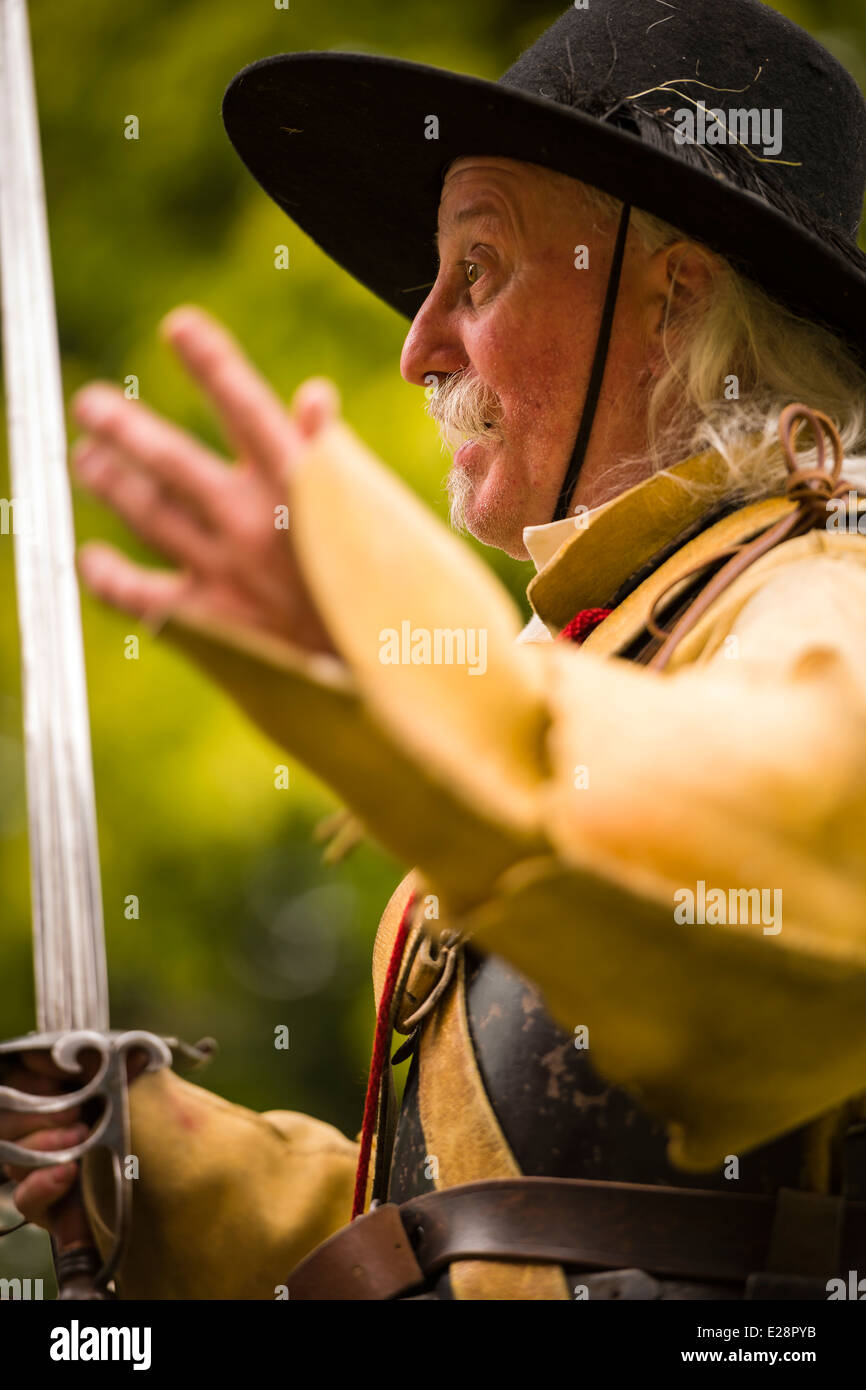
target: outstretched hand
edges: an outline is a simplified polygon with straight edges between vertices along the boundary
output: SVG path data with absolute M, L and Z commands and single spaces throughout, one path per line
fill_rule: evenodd
M 87 431 L 73 449 L 72 464 L 76 479 L 115 511 L 139 537 L 172 564 L 170 571 L 136 564 L 106 542 L 89 542 L 79 551 L 79 568 L 85 584 L 100 599 L 137 617 L 155 622 L 175 612 L 241 623 L 277 635 L 311 651 L 332 652 L 334 647 L 304 582 L 284 520 L 293 466 L 313 437 L 339 414 L 339 397 L 332 381 L 311 377 L 300 386 L 287 410 L 226 330 L 201 309 L 185 305 L 166 316 L 161 331 L 215 406 L 238 459 L 232 466 L 198 440 L 109 383 L 92 382 L 79 391 L 73 403 L 74 418 Z

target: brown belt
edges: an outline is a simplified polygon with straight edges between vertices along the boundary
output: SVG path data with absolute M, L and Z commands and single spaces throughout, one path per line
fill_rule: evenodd
M 866 1203 L 786 1191 L 778 1197 L 643 1185 L 546 1178 L 520 1178 L 474 1182 L 427 1194 L 399 1205 L 386 1204 L 359 1218 L 318 1247 L 288 1277 L 289 1298 L 304 1300 L 389 1300 L 416 1292 L 454 1261 L 484 1259 L 581 1266 L 593 1270 L 636 1268 L 662 1276 L 683 1279 L 741 1282 L 757 1271 L 782 1267 L 788 1274 L 829 1277 L 866 1266 Z M 780 1213 L 786 1214 L 780 1237 Z

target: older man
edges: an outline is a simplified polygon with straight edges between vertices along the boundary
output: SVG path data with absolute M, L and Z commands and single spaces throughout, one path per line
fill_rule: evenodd
M 287 412 L 218 324 L 193 307 L 174 311 L 164 331 L 220 413 L 239 456 L 235 468 L 112 387 L 94 383 L 78 396 L 77 476 L 176 567 L 155 573 L 98 544 L 81 555 L 84 579 L 102 600 L 155 623 L 231 691 L 251 716 L 331 783 L 366 825 L 417 870 L 395 891 L 373 952 L 378 1021 L 361 1145 L 296 1113 L 256 1116 L 164 1072 L 133 1085 L 136 1227 L 118 1285 L 125 1296 L 338 1298 L 825 1298 L 831 1279 L 866 1260 L 864 855 L 861 830 L 866 740 L 866 559 L 855 492 L 864 461 L 866 262 L 855 245 L 866 167 L 866 107 L 850 78 L 816 43 L 755 0 L 693 5 L 651 25 L 638 0 L 564 14 L 497 84 L 354 54 L 291 55 L 246 68 L 226 94 L 226 124 L 259 182 L 338 260 L 413 319 L 400 364 L 405 379 L 434 390 L 428 408 L 456 452 L 449 481 L 455 520 L 485 542 L 537 563 L 526 630 L 488 573 L 422 511 L 340 422 L 332 383 L 306 381 Z M 728 92 L 785 120 L 780 157 L 749 147 L 747 110 L 701 114 L 705 145 L 683 145 L 680 108 Z M 20 1210 L 45 1226 L 76 1173 L 68 1166 L 17 1177 Z M 394 1028 L 415 1055 L 397 1121 L 386 1061 Z M 105 1237 L 99 1173 L 88 1172 L 91 1219 Z M 469 680 L 468 637 L 484 633 L 486 666 Z M 65 1137 L 45 1127 L 27 1142 L 55 1149 Z M 288 491 L 292 528 L 273 526 Z M 427 244 L 438 199 L 436 263 Z

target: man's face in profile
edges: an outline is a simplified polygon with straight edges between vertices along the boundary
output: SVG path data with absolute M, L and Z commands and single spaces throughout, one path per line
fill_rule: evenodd
M 401 371 L 406 380 L 424 386 L 436 379 L 445 385 L 429 407 L 449 445 L 457 447 L 448 483 L 454 520 L 483 541 L 524 559 L 522 528 L 551 520 L 576 433 L 593 356 L 616 224 L 585 202 L 579 183 L 534 165 L 493 157 L 467 157 L 453 162 L 445 176 L 439 210 L 438 243 L 440 262 L 436 280 L 412 325 L 403 348 Z M 612 342 L 602 402 L 596 420 L 593 443 L 615 461 L 618 437 L 630 433 L 624 394 L 638 379 L 641 332 L 626 332 L 640 305 L 627 255 L 617 312 L 618 346 Z

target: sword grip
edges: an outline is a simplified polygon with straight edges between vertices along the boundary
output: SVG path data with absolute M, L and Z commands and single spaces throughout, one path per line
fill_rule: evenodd
M 58 1288 L 58 1300 L 107 1301 L 111 1296 L 106 1290 L 97 1286 L 96 1279 L 103 1262 L 94 1240 L 85 1207 L 80 1177 L 72 1188 L 53 1208 L 51 1241 Z

